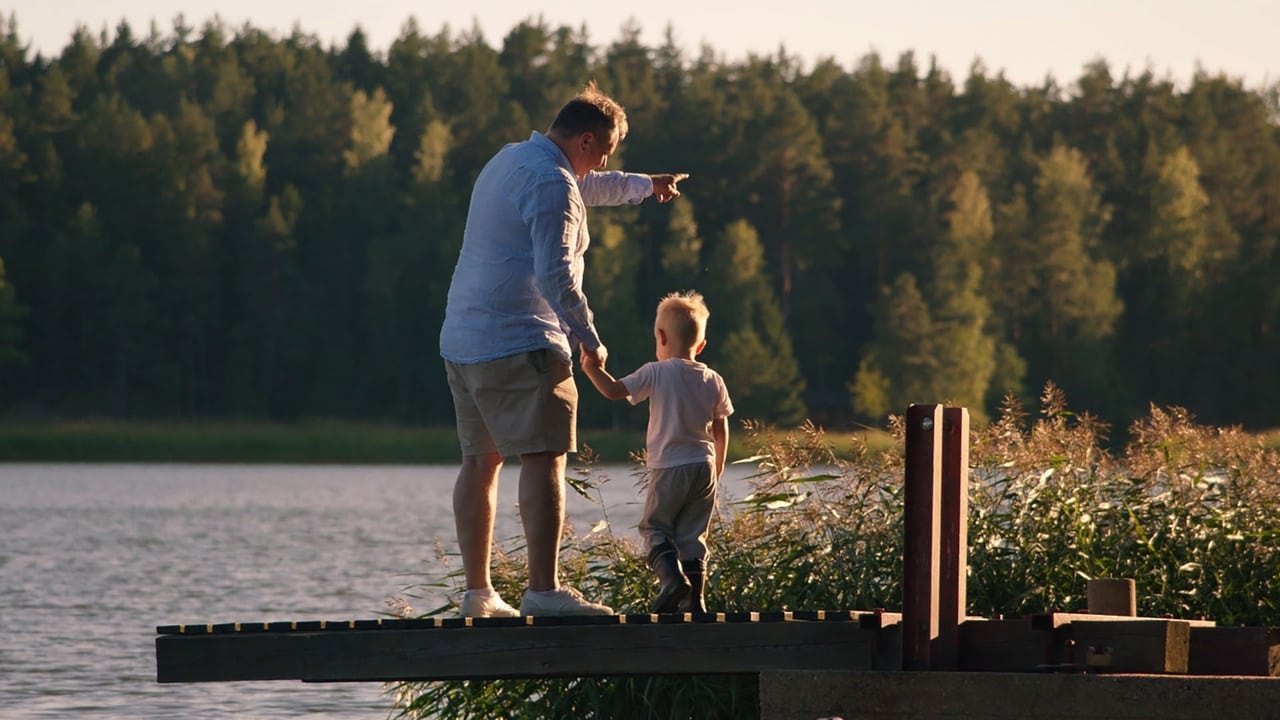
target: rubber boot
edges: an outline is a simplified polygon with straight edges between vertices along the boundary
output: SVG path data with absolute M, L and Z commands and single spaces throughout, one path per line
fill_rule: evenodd
M 695 615 L 705 615 L 707 611 L 704 604 L 704 564 L 702 559 L 697 559 L 682 562 L 683 571 L 691 586 L 690 592 L 680 604 L 679 611 L 684 612 L 689 612 Z
M 672 613 L 677 611 L 681 603 L 689 594 L 690 584 L 681 571 L 675 548 L 667 542 L 649 551 L 649 564 L 660 580 L 661 586 L 653 607 L 654 613 Z

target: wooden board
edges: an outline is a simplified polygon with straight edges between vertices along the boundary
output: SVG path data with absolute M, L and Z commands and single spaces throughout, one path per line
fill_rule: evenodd
M 1280 628 L 1270 627 L 1198 627 L 1192 626 L 1190 636 L 1189 673 L 1197 675 L 1227 675 L 1280 677 Z
M 964 671 L 1001 672 L 1032 672 L 1045 665 L 1062 662 L 1061 658 L 1054 656 L 1053 633 L 1035 628 L 1028 619 L 988 620 L 969 618 L 959 626 L 960 649 L 958 669 Z
M 1028 616 L 1032 624 L 1036 629 L 1051 630 L 1070 624 L 1075 621 L 1098 622 L 1128 622 L 1139 621 L 1166 622 L 1176 618 L 1137 616 L 1129 616 L 1094 614 L 1083 612 L 1047 612 L 1033 614 Z M 1176 619 L 1180 622 L 1184 622 L 1194 627 L 1215 627 L 1217 623 L 1211 620 L 1191 619 Z
M 1095 618 L 1088 620 L 1073 620 L 1068 627 L 1075 662 L 1097 672 L 1120 673 L 1184 674 L 1188 672 L 1190 625 L 1188 621 L 1172 620 L 1154 621 L 1145 619 L 1101 620 Z
M 756 673 L 766 669 L 874 669 L 881 630 L 863 627 L 862 613 L 847 613 L 801 621 L 786 613 L 776 621 L 761 621 L 759 613 L 748 613 L 734 621 L 722 614 L 699 622 L 688 616 L 611 616 L 599 618 L 514 618 L 502 623 L 457 621 L 452 628 L 439 621 L 388 621 L 368 630 L 343 622 L 267 631 L 258 624 L 242 624 L 239 632 L 227 626 L 164 626 L 156 639 L 157 679 L 161 683 L 254 680 L 359 681 L 477 679 L 620 675 Z

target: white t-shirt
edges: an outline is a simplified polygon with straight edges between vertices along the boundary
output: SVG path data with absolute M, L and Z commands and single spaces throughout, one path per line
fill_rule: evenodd
M 733 408 L 725 383 L 719 374 L 701 362 L 677 358 L 650 362 L 620 380 L 629 393 L 628 400 L 634 405 L 646 400 L 651 401 L 646 441 L 648 468 L 659 469 L 715 459 L 714 440 L 711 434 L 711 421 L 732 415 Z

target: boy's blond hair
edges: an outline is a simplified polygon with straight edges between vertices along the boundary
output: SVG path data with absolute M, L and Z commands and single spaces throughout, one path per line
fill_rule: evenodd
M 682 349 L 691 349 L 696 347 L 704 340 L 709 311 L 701 294 L 695 291 L 672 292 L 661 299 L 658 305 L 655 326 L 665 331 L 673 344 Z

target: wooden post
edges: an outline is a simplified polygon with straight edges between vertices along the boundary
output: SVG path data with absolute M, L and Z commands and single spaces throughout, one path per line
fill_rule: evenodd
M 1136 616 L 1136 593 L 1135 580 L 1131 578 L 1095 578 L 1086 581 L 1087 608 L 1090 614 L 1127 616 L 1132 617 Z
M 964 621 L 967 610 L 967 530 L 969 446 L 969 412 L 965 407 L 946 407 L 943 411 L 939 600 L 939 616 L 938 639 L 931 657 L 930 669 L 952 671 L 959 669 L 959 626 Z
M 905 443 L 902 651 L 903 670 L 930 670 L 931 653 L 938 634 L 939 605 L 943 411 L 942 405 L 912 405 L 907 408 L 905 426 Z

